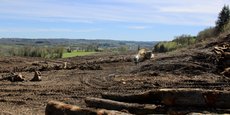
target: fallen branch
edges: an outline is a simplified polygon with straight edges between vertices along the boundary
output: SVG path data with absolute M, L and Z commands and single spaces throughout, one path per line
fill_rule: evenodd
M 152 105 L 148 104 L 144 104 L 130 103 L 120 102 L 106 99 L 94 98 L 87 98 L 86 97 L 85 102 L 87 105 L 87 106 L 97 108 L 102 108 L 112 110 L 119 110 L 117 111 L 126 110 L 130 112 L 130 113 L 137 114 L 144 114 L 161 113 L 165 113 L 167 109 L 164 108 L 160 106 L 158 106 L 151 104 Z
M 230 92 L 228 91 L 207 90 L 200 89 L 158 89 L 139 94 L 130 95 L 114 94 L 104 93 L 102 94 L 102 98 L 114 100 L 118 101 L 129 102 L 141 103 L 145 102 L 153 104 L 160 104 L 170 106 L 182 106 L 182 107 L 186 106 L 205 107 L 211 107 L 226 108 L 230 108 Z

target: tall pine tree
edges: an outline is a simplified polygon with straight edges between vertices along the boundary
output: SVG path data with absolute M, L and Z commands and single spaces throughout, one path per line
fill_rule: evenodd
M 217 34 L 218 34 L 223 31 L 224 26 L 230 21 L 230 10 L 228 5 L 224 5 L 224 6 L 219 14 L 218 19 L 216 22 L 216 30 Z

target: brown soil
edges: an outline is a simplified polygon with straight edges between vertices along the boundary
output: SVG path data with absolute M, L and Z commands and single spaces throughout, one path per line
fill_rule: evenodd
M 191 49 L 193 48 L 182 50 L 168 54 L 157 54 L 155 60 L 148 60 L 137 65 L 134 64 L 131 59 L 132 54 L 122 55 L 111 55 L 109 54 L 61 59 L 53 60 L 37 58 L 7 57 L 0 57 L 0 76 L 2 77 L 10 72 L 22 73 L 26 80 L 22 82 L 13 82 L 5 80 L 0 80 L 0 114 L 34 114 L 44 114 L 46 104 L 50 100 L 55 100 L 85 107 L 84 98 L 87 97 L 100 97 L 102 92 L 106 92 L 126 94 L 132 94 L 160 88 L 190 88 L 213 89 L 230 91 L 230 80 L 229 78 L 219 74 L 217 66 L 215 65 L 214 54 L 211 52 L 213 44 L 207 48 Z M 42 77 L 42 81 L 35 82 L 29 81 L 33 78 L 34 70 L 41 71 Z M 205 113 L 213 112 L 217 112 L 217 109 L 207 109 Z M 62 68 L 64 62 L 67 62 L 67 69 Z

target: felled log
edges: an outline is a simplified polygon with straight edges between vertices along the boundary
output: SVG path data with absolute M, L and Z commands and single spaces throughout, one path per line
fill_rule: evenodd
M 163 107 L 154 105 L 153 104 L 149 105 L 151 104 L 142 104 L 132 103 L 128 103 L 116 101 L 106 99 L 94 98 L 89 98 L 89 97 L 85 99 L 85 103 L 90 107 L 101 108 L 112 110 L 119 110 L 117 111 L 126 110 L 130 112 L 130 113 L 137 114 L 142 114 L 159 113 L 163 113 L 167 110 L 163 109 Z
M 98 110 L 90 108 L 83 108 L 76 106 L 55 101 L 49 101 L 46 107 L 45 111 L 45 115 L 130 115 L 130 114 L 122 112 L 117 111 L 109 110 L 102 109 Z
M 160 104 L 168 106 L 183 106 L 206 107 L 211 107 L 226 108 L 230 108 L 230 92 L 228 91 L 207 90 L 199 89 L 185 89 L 181 88 L 183 89 L 158 89 L 143 93 L 137 94 L 128 95 L 120 94 L 102 93 L 102 98 L 114 100 L 119 101 L 128 102 L 143 103 L 143 102 L 147 103 L 156 104 Z
M 118 101 L 123 102 L 134 103 L 138 103 L 142 104 L 147 103 L 156 104 L 156 103 L 153 97 L 152 98 L 150 94 L 149 93 L 151 92 L 145 92 L 137 94 L 125 94 L 109 93 L 106 92 L 101 94 L 102 98 L 107 99 Z

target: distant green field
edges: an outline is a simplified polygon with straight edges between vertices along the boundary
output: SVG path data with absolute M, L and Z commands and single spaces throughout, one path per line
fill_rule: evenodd
M 64 55 L 61 57 L 66 58 L 70 57 L 81 56 L 90 55 L 95 53 L 97 52 L 92 52 L 78 51 L 73 51 L 70 53 L 66 52 L 62 54 Z

